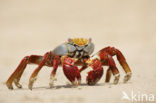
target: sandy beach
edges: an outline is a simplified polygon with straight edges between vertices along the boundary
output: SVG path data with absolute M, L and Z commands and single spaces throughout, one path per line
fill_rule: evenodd
M 152 0 L 145 0 L 129 1 L 121 0 L 117 1 L 113 0 L 107 1 L 103 0 L 92 1 L 88 0 L 84 1 L 78 1 L 66 0 L 68 1 L 43 0 L 39 1 L 35 0 L 33 1 L 29 0 L 25 1 L 15 0 L 13 1 L 0 1 L 0 73 L 0 103 L 72 103 L 142 103 L 156 103 L 155 97 L 153 101 L 149 101 L 151 95 L 156 96 L 156 46 L 156 11 L 156 1 Z M 125 74 L 115 56 L 114 58 L 115 62 L 120 72 L 121 77 L 119 83 L 116 85 L 113 84 L 113 75 L 109 84 L 105 82 L 106 71 L 108 67 L 104 66 L 104 74 L 101 80 L 96 85 L 92 86 L 86 85 L 86 78 L 89 68 L 82 72 L 82 84 L 75 89 L 68 81 L 63 73 L 62 67 L 59 67 L 56 76 L 57 80 L 54 84 L 54 88 L 49 88 L 49 78 L 52 68 L 47 67 L 43 67 L 38 76 L 38 78 L 33 87 L 32 91 L 28 89 L 28 84 L 30 75 L 37 66 L 38 65 L 28 65 L 22 76 L 20 82 L 24 88 L 19 89 L 14 86 L 14 90 L 10 90 L 6 87 L 5 83 L 11 74 L 16 68 L 24 56 L 33 55 L 31 54 L 41 55 L 53 49 L 60 44 L 64 42 L 69 38 L 73 38 L 76 37 L 91 38 L 95 45 L 95 49 L 93 54 L 105 47 L 112 46 L 117 48 L 122 51 L 132 71 L 132 79 L 126 83 L 123 83 L 123 79 Z M 131 98 L 132 92 L 136 95 L 136 100 L 123 99 L 123 91 Z M 147 94 L 147 100 L 139 101 L 139 99 L 143 94 Z

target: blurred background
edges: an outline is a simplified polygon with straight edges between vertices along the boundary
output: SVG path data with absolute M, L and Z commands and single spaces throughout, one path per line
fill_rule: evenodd
M 137 82 L 142 83 L 139 85 L 144 85 L 143 78 L 146 78 L 147 85 L 151 82 L 155 80 L 156 76 L 155 64 L 156 58 L 156 1 L 154 0 L 0 0 L 0 67 L 0 74 L 1 76 L 0 81 L 2 85 L 0 89 L 5 92 L 7 89 L 3 84 L 14 70 L 22 58 L 27 55 L 36 54 L 42 55 L 48 51 L 52 50 L 58 45 L 64 42 L 69 38 L 80 37 L 88 38 L 92 38 L 92 40 L 95 44 L 95 52 L 107 46 L 113 46 L 120 49 L 126 57 L 129 64 L 133 72 L 132 83 Z M 147 87 L 146 90 L 155 93 L 154 87 L 155 83 Z M 28 74 L 25 73 L 24 76 L 28 79 L 33 69 L 29 69 Z M 48 77 L 44 78 L 42 82 L 46 80 L 49 81 Z M 0 100 L 4 102 L 5 98 L 1 97 Z M 29 81 L 22 81 L 27 85 Z M 133 87 L 140 84 L 134 84 Z M 49 69 L 48 73 L 50 73 L 51 69 Z M 33 66 L 28 68 L 34 68 Z M 120 65 L 117 63 L 118 67 Z M 41 84 L 37 85 L 40 86 Z
M 16 51 L 15 47 L 19 47 L 19 50 L 24 50 L 31 53 L 31 49 L 38 51 L 42 50 L 42 52 L 53 49 L 57 45 L 67 40 L 67 38 L 80 37 L 84 37 L 88 38 L 91 37 L 97 46 L 104 47 L 108 45 L 119 46 L 119 44 L 130 46 L 128 45 L 138 45 L 144 42 L 145 44 L 144 46 L 147 48 L 153 45 L 155 41 L 156 31 L 155 26 L 156 28 L 156 6 L 155 8 L 156 2 L 153 0 L 132 0 L 128 1 L 120 0 L 119 1 L 113 0 L 108 1 L 102 0 L 92 1 L 94 0 L 84 0 L 82 1 L 68 0 L 65 1 L 61 0 L 13 0 L 15 1 L 6 0 L 0 0 L 0 26 L 1 52 L 3 51 L 8 52 L 8 55 L 13 53 L 12 49 Z M 18 51 L 16 52 L 22 52 Z

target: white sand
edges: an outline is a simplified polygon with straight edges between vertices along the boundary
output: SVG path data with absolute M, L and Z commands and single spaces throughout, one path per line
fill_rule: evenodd
M 156 95 L 156 67 L 155 69 L 156 59 L 156 19 L 156 2 L 153 0 L 127 1 L 123 0 L 117 1 L 96 1 L 94 2 L 89 0 L 85 1 L 74 1 L 70 0 L 64 1 L 52 1 L 44 0 L 39 2 L 29 0 L 24 2 L 19 0 L 12 1 L 0 1 L 0 103 L 49 103 L 120 103 L 130 103 L 130 100 L 122 100 L 122 91 L 125 91 L 129 96 L 132 90 L 136 93 L 145 94 L 151 94 Z M 111 84 L 113 80 L 113 77 L 110 84 L 104 83 L 105 75 L 103 77 L 97 85 L 93 86 L 89 86 L 85 84 L 86 74 L 89 70 L 85 70 L 82 74 L 82 84 L 77 88 L 72 88 L 72 86 L 67 84 L 68 81 L 65 77 L 62 71 L 62 68 L 58 68 L 57 77 L 54 88 L 49 89 L 49 76 L 52 68 L 44 67 L 39 74 L 38 79 L 35 83 L 32 91 L 27 88 L 29 78 L 36 66 L 30 64 L 25 71 L 20 82 L 23 86 L 23 89 L 18 89 L 14 86 L 15 90 L 8 90 L 4 84 L 24 56 L 34 54 L 42 55 L 56 47 L 58 45 L 67 40 L 70 37 L 84 37 L 88 38 L 91 37 L 96 47 L 94 53 L 103 48 L 109 45 L 114 46 L 120 49 L 126 57 L 127 61 L 131 68 L 133 73 L 132 78 L 127 84 L 123 84 L 124 73 L 116 58 L 114 58 L 121 74 L 120 83 L 116 85 Z M 106 72 L 107 67 L 104 68 Z

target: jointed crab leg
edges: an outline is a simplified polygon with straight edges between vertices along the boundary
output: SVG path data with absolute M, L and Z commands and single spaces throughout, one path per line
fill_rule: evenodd
M 49 57 L 50 55 L 51 57 L 51 52 L 47 52 L 44 56 L 42 60 L 39 64 L 38 66 L 34 71 L 31 76 L 29 80 L 29 83 L 28 88 L 32 90 L 32 88 L 34 81 L 38 78 L 36 78 L 38 74 L 41 69 L 45 64 L 47 60 Z
M 53 83 L 55 79 L 55 75 L 59 64 L 60 64 L 60 57 L 56 55 L 54 58 L 53 63 L 53 69 L 50 76 L 50 83 L 49 84 L 51 89 L 53 87 Z
M 30 56 L 28 56 L 24 57 L 16 69 L 9 78 L 6 83 L 6 84 L 9 89 L 13 89 L 12 83 L 14 80 L 15 85 L 19 88 L 23 87 L 19 84 L 19 83 L 21 76 L 23 73 L 27 65 L 27 64 L 34 63 L 32 64 L 37 64 L 42 60 L 42 56 L 32 55 Z
M 118 60 L 120 64 L 123 68 L 126 73 L 126 74 L 124 78 L 124 83 L 125 83 L 130 79 L 132 74 L 131 71 L 130 67 L 129 66 L 126 61 L 126 60 L 121 52 L 117 49 L 115 49 L 116 55 Z
M 26 63 L 22 65 L 24 66 L 21 67 L 21 69 L 14 80 L 15 85 L 19 88 L 22 88 L 22 85 L 20 84 L 19 83 L 21 77 L 27 65 Z
M 127 62 L 126 61 L 125 57 L 123 55 L 120 50 L 117 49 L 113 47 L 107 47 L 99 51 L 102 53 L 102 52 L 106 52 L 112 56 L 115 56 L 115 54 L 120 64 L 124 70 L 126 74 L 124 78 L 124 83 L 128 81 L 131 77 L 132 73 L 131 74 L 131 70 Z
M 13 89 L 12 82 L 15 80 L 17 85 L 17 81 L 19 81 L 19 79 L 17 80 L 14 79 L 18 79 L 15 77 L 18 77 L 18 73 L 19 73 L 22 68 L 23 70 L 23 64 L 24 66 L 27 62 L 26 56 L 21 62 L 17 68 L 12 74 L 7 81 L 6 84 L 8 88 L 9 89 Z M 18 87 L 21 88 L 21 86 Z
M 110 68 L 108 68 L 106 74 L 106 78 L 105 82 L 109 82 L 111 77 L 112 72 Z
M 100 54 L 105 54 L 106 51 L 110 56 L 115 56 L 116 55 L 118 60 L 120 64 L 123 68 L 126 73 L 126 76 L 124 78 L 124 83 L 128 81 L 131 77 L 132 74 L 130 68 L 127 63 L 125 58 L 121 52 L 117 49 L 113 47 L 107 47 L 99 51 L 99 54 L 100 58 L 104 57 L 104 56 Z
M 27 59 L 27 63 L 23 64 L 23 66 L 19 72 L 15 80 L 14 81 L 15 85 L 18 87 L 19 87 L 18 84 L 20 83 L 18 83 L 27 65 L 28 64 L 33 64 L 31 63 L 35 64 L 39 64 L 43 58 L 44 57 L 36 55 L 33 55 L 25 57 Z
M 107 55 L 107 59 L 105 59 L 109 61 L 108 62 L 109 67 L 111 70 L 115 78 L 114 80 L 114 84 L 117 84 L 119 80 L 120 76 L 119 72 L 112 57 L 112 55 L 111 57 L 108 53 Z M 106 77 L 106 79 L 107 79 L 107 78 Z

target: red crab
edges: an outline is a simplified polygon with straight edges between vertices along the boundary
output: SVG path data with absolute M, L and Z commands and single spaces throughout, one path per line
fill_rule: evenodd
M 103 74 L 103 67 L 101 66 L 109 66 L 109 67 L 106 74 L 106 78 L 105 82 L 109 82 L 112 73 L 114 76 L 114 84 L 118 83 L 120 77 L 119 72 L 112 57 L 113 56 L 117 56 L 117 58 L 119 62 L 123 68 L 126 74 L 124 78 L 124 82 L 127 82 L 131 77 L 131 71 L 122 53 L 117 49 L 113 47 L 107 47 L 102 49 L 98 52 L 92 56 L 90 56 L 93 52 L 94 48 L 94 44 L 92 43 L 91 39 L 77 38 L 73 38 L 75 39 L 68 39 L 68 41 L 58 46 L 53 50 L 44 54 L 44 56 L 36 55 L 32 55 L 24 57 L 16 69 L 9 78 L 6 83 L 6 84 L 9 89 L 13 89 L 12 83 L 14 82 L 15 84 L 18 88 L 22 88 L 22 86 L 19 82 L 22 75 L 28 63 L 29 64 L 37 64 L 38 66 L 34 71 L 30 77 L 29 82 L 28 88 L 32 90 L 33 84 L 36 79 L 39 72 L 43 66 L 53 67 L 53 69 L 50 76 L 50 84 L 49 82 L 50 87 L 53 87 L 53 83 L 55 79 L 55 76 L 58 66 L 62 65 L 63 69 L 63 71 L 68 80 L 72 83 L 73 86 L 77 86 L 80 85 L 81 81 L 81 77 L 80 73 L 84 70 L 89 66 L 94 70 L 89 71 L 86 80 L 88 85 L 94 85 L 99 81 Z M 76 66 L 82 66 L 80 69 Z

